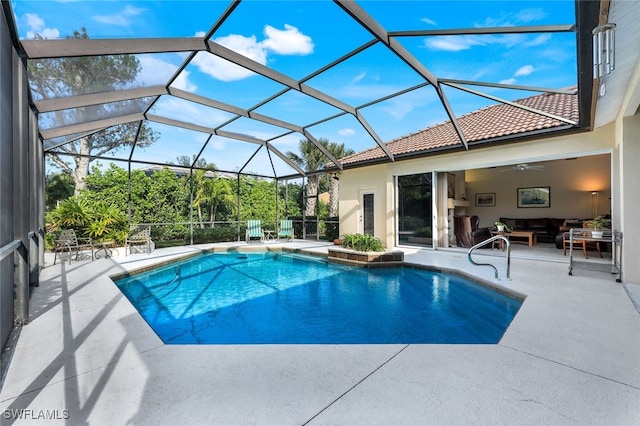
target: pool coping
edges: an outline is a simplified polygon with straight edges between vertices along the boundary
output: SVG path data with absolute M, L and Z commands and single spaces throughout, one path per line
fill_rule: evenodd
M 337 265 L 360 267 L 361 266 L 337 262 L 331 262 L 329 258 L 328 254 L 302 248 L 296 248 L 281 246 L 250 246 L 230 246 L 201 248 L 197 248 L 195 252 L 185 253 L 164 261 L 159 260 L 157 263 L 141 266 L 130 270 L 109 275 L 109 278 L 114 281 L 120 279 L 144 273 L 157 268 L 166 266 L 208 253 L 249 252 L 284 252 L 301 254 L 324 258 L 330 263 Z M 404 268 L 421 270 L 440 273 L 445 273 L 461 277 L 471 281 L 476 284 L 497 292 L 503 295 L 517 300 L 522 303 L 526 300 L 527 295 L 500 284 L 466 272 L 456 268 L 449 268 L 415 263 L 404 260 L 385 263 L 377 262 L 375 267 L 369 269 L 386 268 Z

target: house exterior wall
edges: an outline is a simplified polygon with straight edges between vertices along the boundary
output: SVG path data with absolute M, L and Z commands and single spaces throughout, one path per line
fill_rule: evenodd
M 615 172 L 616 178 L 620 183 L 616 193 L 620 195 L 614 198 L 618 207 L 615 211 L 621 225 L 619 229 L 623 232 L 623 248 L 622 261 L 624 282 L 636 284 L 640 284 L 640 264 L 638 260 L 640 252 L 640 222 L 639 218 L 640 206 L 640 170 L 638 166 L 640 162 L 640 113 L 622 120 L 621 138 L 623 142 L 618 146 L 616 158 L 617 162 Z
M 386 247 L 393 247 L 395 243 L 395 176 L 429 172 L 433 171 L 440 172 L 473 169 L 497 166 L 598 154 L 611 153 L 615 147 L 614 125 L 608 125 L 595 131 L 520 143 L 431 156 L 427 157 L 344 170 L 341 175 L 340 188 L 340 228 L 342 233 L 361 232 L 359 221 L 360 209 L 359 194 L 366 190 L 376 190 L 376 218 L 375 235 L 381 239 Z M 469 201 L 472 194 L 466 194 Z
M 388 171 L 386 165 L 378 165 L 370 167 L 345 171 L 348 175 L 348 184 L 343 183 L 345 178 L 341 173 L 339 206 L 340 216 L 340 229 L 342 234 L 353 233 L 362 233 L 362 209 L 361 202 L 363 193 L 374 192 L 374 235 L 385 241 L 388 225 L 385 217 L 387 210 L 388 201 L 386 200 L 387 194 Z
M 640 265 L 637 261 L 640 244 L 640 222 L 637 215 L 640 210 L 640 193 L 637 188 L 640 178 L 640 114 L 621 118 L 615 122 L 589 132 L 522 143 L 433 156 L 422 158 L 344 170 L 341 176 L 340 203 L 340 228 L 342 233 L 361 232 L 360 215 L 360 199 L 362 191 L 374 191 L 376 195 L 375 218 L 375 235 L 381 239 L 387 248 L 395 246 L 395 176 L 435 171 L 468 170 L 466 196 L 470 203 L 467 213 L 480 215 L 482 226 L 489 226 L 495 220 L 494 216 L 531 217 L 587 217 L 591 215 L 591 202 L 588 191 L 599 190 L 598 214 L 612 213 L 614 228 L 623 232 L 623 278 L 626 283 L 640 284 Z M 508 207 L 503 211 L 499 205 L 491 212 L 483 208 L 475 208 L 473 197 L 476 192 L 496 192 L 474 181 L 482 168 L 565 158 L 579 157 L 577 161 L 563 162 L 541 173 L 541 177 L 526 177 L 525 186 L 551 186 L 552 209 L 544 209 L 545 213 Z M 519 182 L 501 183 L 502 187 L 509 185 L 519 186 Z M 515 198 L 506 204 L 515 206 Z M 517 179 L 513 177 L 504 177 L 505 181 Z M 589 157 L 598 154 L 612 154 L 593 157 Z M 608 174 L 610 181 L 604 180 Z

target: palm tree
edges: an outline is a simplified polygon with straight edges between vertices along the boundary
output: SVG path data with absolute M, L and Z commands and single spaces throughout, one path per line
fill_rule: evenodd
M 193 199 L 193 206 L 197 208 L 198 218 L 200 224 L 200 228 L 204 228 L 202 209 L 202 206 L 208 201 L 208 197 L 207 182 L 205 179 L 205 170 L 194 170 L 192 175 L 194 192 Z
M 211 201 L 212 186 L 211 182 L 212 178 L 207 176 L 208 171 L 214 172 L 218 169 L 214 163 L 208 163 L 204 158 L 200 158 L 192 165 L 199 168 L 192 171 L 190 178 L 185 181 L 187 185 L 192 185 L 193 195 L 193 207 L 196 207 L 200 224 L 200 228 L 204 228 L 203 211 L 203 207 Z M 191 168 L 192 164 L 196 157 L 195 155 L 191 158 L 185 155 L 177 156 L 175 164 L 187 168 Z
M 338 215 L 339 184 L 338 172 L 329 179 L 329 214 L 332 218 Z M 327 149 L 335 158 L 339 159 L 349 155 L 354 154 L 354 150 L 345 147 L 344 143 L 331 142 L 327 145 Z
M 216 217 L 217 210 L 221 207 L 226 205 L 232 207 L 235 199 L 229 180 L 215 176 L 216 177 L 208 181 L 209 196 L 208 200 L 210 204 L 210 216 L 211 226 L 213 228 Z
M 307 172 L 314 172 L 320 169 L 328 160 L 326 156 L 308 139 L 300 140 L 299 147 L 300 154 L 289 151 L 286 153 L 287 157 L 299 167 L 303 169 Z M 318 190 L 320 178 L 320 174 L 313 174 L 308 176 L 308 182 L 306 203 L 305 210 L 305 216 L 315 216 L 316 204 L 316 197 Z M 329 141 L 323 138 L 317 141 L 325 147 L 329 146 Z

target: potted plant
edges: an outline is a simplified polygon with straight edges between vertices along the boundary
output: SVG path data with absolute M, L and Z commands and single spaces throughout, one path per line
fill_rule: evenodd
M 602 238 L 604 233 L 604 229 L 606 228 L 607 222 L 603 216 L 599 215 L 593 219 L 586 222 L 587 226 L 594 229 L 590 232 L 593 238 Z
M 498 232 L 503 232 L 508 229 L 507 228 L 506 224 L 502 223 L 504 222 L 496 221 L 495 223 L 496 229 L 497 227 Z

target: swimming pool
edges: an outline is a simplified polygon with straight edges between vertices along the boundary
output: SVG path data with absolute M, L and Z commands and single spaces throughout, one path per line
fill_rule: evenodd
M 330 264 L 325 259 L 289 253 L 208 253 L 150 271 L 116 280 L 116 284 L 165 343 L 170 344 L 383 344 L 411 343 L 489 344 L 498 342 L 520 307 L 521 302 L 457 276 L 408 268 L 366 269 Z

